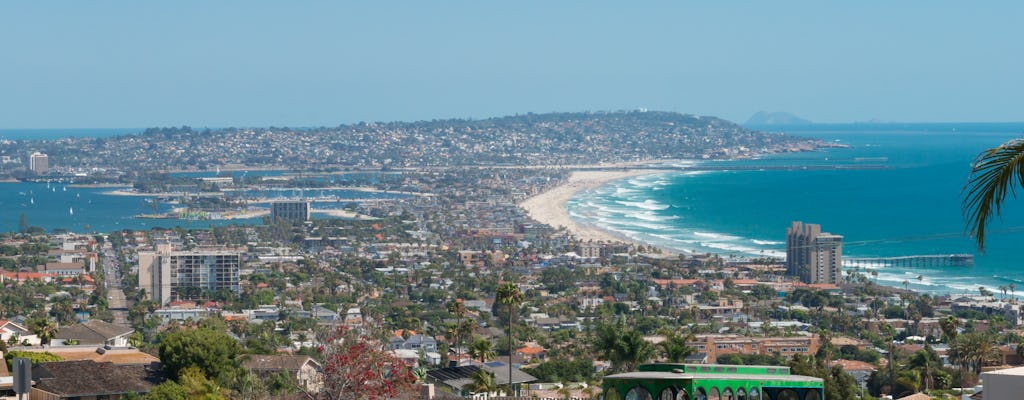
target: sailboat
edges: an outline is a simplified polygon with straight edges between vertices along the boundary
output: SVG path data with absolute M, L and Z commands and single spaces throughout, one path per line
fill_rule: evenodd
M 69 215 L 73 216 L 74 215 L 74 211 L 73 208 L 69 208 Z
M 30 204 L 33 204 L 34 206 L 34 198 L 30 198 Z

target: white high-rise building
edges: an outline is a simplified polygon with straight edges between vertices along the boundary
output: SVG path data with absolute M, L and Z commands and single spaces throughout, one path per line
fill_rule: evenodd
M 239 281 L 239 274 L 241 263 L 241 256 L 240 252 L 224 251 L 174 251 L 170 244 L 158 244 L 153 252 L 139 252 L 139 287 L 146 290 L 147 297 L 160 304 L 166 304 L 174 300 L 207 298 L 212 293 L 223 290 L 229 290 L 236 293 L 240 292 Z
M 807 283 L 823 283 L 840 284 L 842 277 L 842 236 L 821 231 L 820 225 L 814 224 L 805 224 L 795 220 L 787 230 L 786 246 L 787 250 L 787 275 L 799 276 L 801 281 Z
M 38 152 L 33 152 L 29 157 L 29 170 L 33 172 L 38 175 L 43 175 L 47 174 L 49 170 L 48 159 L 48 155 Z

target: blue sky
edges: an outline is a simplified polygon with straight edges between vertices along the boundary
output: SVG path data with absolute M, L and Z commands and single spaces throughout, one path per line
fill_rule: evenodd
M 1024 23 L 1024 2 L 823 2 L 817 1 L 595 2 L 426 2 L 96 1 L 10 2 L 0 5 L 0 128 L 139 127 L 176 125 L 209 126 L 314 126 L 356 122 L 497 116 L 529 112 L 608 110 L 643 108 L 718 116 L 740 122 L 759 110 L 787 111 L 817 122 L 880 121 L 1024 121 Z

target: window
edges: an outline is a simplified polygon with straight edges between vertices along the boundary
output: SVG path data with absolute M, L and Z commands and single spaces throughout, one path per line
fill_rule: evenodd
M 708 399 L 711 400 L 722 400 L 722 398 L 719 390 L 718 389 L 713 387 L 710 391 Z
M 745 390 L 742 388 L 738 388 L 736 391 L 736 400 L 747 400 L 747 396 Z
M 620 397 L 617 391 L 614 387 L 610 387 L 604 395 L 604 400 L 620 400 Z
M 821 396 L 819 394 L 817 389 L 810 389 L 805 393 L 804 400 L 821 400 Z
M 688 394 L 685 389 L 681 388 L 677 390 L 675 400 L 690 400 Z
M 725 388 L 722 393 L 722 399 L 725 400 L 735 400 L 733 392 L 730 388 Z
M 652 400 L 651 394 L 645 389 L 642 387 L 638 386 L 629 390 L 625 395 L 624 400 Z
M 800 397 L 797 392 L 791 389 L 784 389 L 777 395 L 777 400 L 800 400 Z
M 669 387 L 662 390 L 659 396 L 659 400 L 675 400 L 675 394 L 673 388 Z
M 749 400 L 761 400 L 761 396 L 759 390 L 756 388 L 751 388 L 749 392 Z
M 700 387 L 699 386 L 696 390 L 694 400 L 707 400 L 707 394 L 704 388 Z

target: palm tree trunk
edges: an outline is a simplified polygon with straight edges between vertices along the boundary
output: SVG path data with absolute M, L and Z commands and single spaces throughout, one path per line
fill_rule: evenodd
M 508 379 L 509 391 L 508 396 L 514 396 L 513 391 L 512 377 L 513 351 L 513 344 L 512 327 L 513 321 L 512 304 L 509 304 L 508 307 L 509 318 L 508 329 L 508 344 L 509 352 Z

